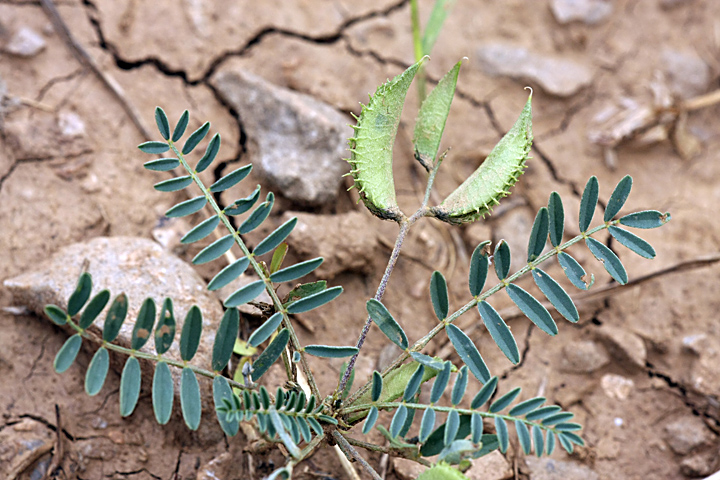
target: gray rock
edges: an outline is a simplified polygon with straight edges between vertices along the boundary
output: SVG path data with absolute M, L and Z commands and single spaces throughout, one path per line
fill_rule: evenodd
M 249 140 L 249 152 L 253 163 L 276 191 L 287 198 L 307 205 L 316 206 L 331 202 L 336 198 L 343 173 L 350 169 L 345 161 L 347 140 L 352 134 L 347 118 L 330 106 L 311 97 L 272 85 L 261 78 L 243 71 L 223 71 L 213 79 L 213 84 L 223 98 L 237 111 Z
M 597 337 L 606 347 L 611 356 L 625 367 L 629 369 L 637 368 L 644 369 L 646 365 L 647 351 L 645 344 L 642 338 L 635 334 L 624 329 L 605 325 L 604 325 L 597 330 Z
M 664 48 L 661 54 L 661 60 L 663 64 L 663 70 L 668 80 L 672 92 L 677 96 L 684 99 L 689 98 L 705 93 L 711 80 L 711 76 L 710 67 L 693 51 L 686 51 Z
M 573 462 L 560 461 L 545 457 L 539 458 L 527 456 L 525 460 L 531 472 L 530 476 L 532 480 L 599 480 L 599 475 L 586 466 Z
M 46 426 L 38 421 L 28 418 L 23 418 L 17 423 L 5 426 L 0 432 L 0 478 L 10 478 L 12 473 L 14 479 L 16 474 L 24 472 L 22 465 L 31 457 L 42 458 L 41 462 L 34 462 L 34 469 L 27 469 L 31 476 L 18 475 L 19 478 L 43 478 L 48 466 L 51 452 L 55 442 L 53 432 Z
M 592 341 L 576 341 L 568 344 L 563 347 L 563 354 L 560 367 L 563 371 L 574 373 L 590 373 L 596 371 L 609 363 L 610 359 L 607 353 L 603 347 Z
M 605 0 L 553 0 L 551 4 L 551 10 L 557 21 L 562 24 L 566 24 L 575 21 L 580 21 L 589 25 L 593 25 L 601 22 L 610 16 L 613 10 L 613 5 L 611 1 Z
M 36 55 L 42 51 L 46 46 L 46 42 L 41 35 L 37 33 L 29 27 L 22 27 L 16 32 L 5 47 L 5 52 L 22 57 L 31 57 Z
M 471 466 L 464 474 L 471 480 L 507 480 L 514 477 L 514 473 L 511 465 L 505 457 L 505 456 L 495 449 L 493 452 L 477 459 L 472 460 Z
M 495 76 L 506 76 L 514 79 L 535 82 L 548 93 L 561 97 L 569 97 L 591 83 L 593 74 L 592 69 L 588 66 L 570 59 L 542 55 L 534 53 L 523 47 L 499 43 L 494 43 L 481 46 L 477 52 L 481 68 L 485 73 Z
M 716 449 L 704 452 L 703 452 L 684 458 L 680 465 L 680 472 L 687 477 L 696 478 L 709 476 L 716 472 L 720 458 L 720 453 Z
M 697 416 L 686 415 L 668 424 L 664 427 L 665 439 L 672 450 L 679 455 L 685 455 L 709 443 L 714 437 L 702 420 Z

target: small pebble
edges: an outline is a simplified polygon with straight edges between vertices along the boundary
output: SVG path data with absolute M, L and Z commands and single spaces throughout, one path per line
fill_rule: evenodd
M 23 27 L 18 30 L 5 47 L 5 52 L 22 57 L 32 57 L 38 54 L 46 47 L 46 43 L 42 36 L 29 27 Z

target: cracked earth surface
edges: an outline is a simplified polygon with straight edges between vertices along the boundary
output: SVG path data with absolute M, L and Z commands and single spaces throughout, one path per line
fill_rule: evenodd
M 607 167 L 600 149 L 587 140 L 587 131 L 598 111 L 624 96 L 647 99 L 655 70 L 664 68 L 658 52 L 665 47 L 698 52 L 714 72 L 707 91 L 718 88 L 720 4 L 711 0 L 679 2 L 615 0 L 612 15 L 599 25 L 557 24 L 545 2 L 460 0 L 448 18 L 426 70 L 436 80 L 460 58 L 467 56 L 442 145 L 453 147 L 435 186 L 441 199 L 473 171 L 513 122 L 526 97 L 525 82 L 483 74 L 476 53 L 478 46 L 494 41 L 523 45 L 539 53 L 579 59 L 593 67 L 592 85 L 565 99 L 548 95 L 534 84 L 534 157 L 507 207 L 482 225 L 457 229 L 429 222 L 415 229 L 393 275 L 385 301 L 413 339 L 434 326 L 426 285 L 434 268 L 448 277 L 452 306 L 466 302 L 467 255 L 480 240 L 508 237 L 515 252 L 522 252 L 534 213 L 555 189 L 563 196 L 567 217 L 576 218 L 580 194 L 589 175 L 599 176 L 602 208 L 616 182 L 628 173 L 636 179 L 627 211 L 650 208 L 671 212 L 674 220 L 661 229 L 641 232 L 659 253 L 651 263 L 633 256 L 608 238 L 602 239 L 620 255 L 632 279 L 718 250 L 720 231 L 711 214 L 720 197 L 720 105 L 690 113 L 689 129 L 702 140 L 702 154 L 684 161 L 667 141 L 639 148 L 620 146 L 616 168 Z M 188 107 L 193 129 L 207 118 L 224 139 L 217 169 L 201 174 L 209 183 L 243 162 L 248 139 L 237 113 L 224 103 L 212 83 L 217 73 L 243 68 L 275 84 L 316 97 L 349 116 L 377 85 L 412 63 L 409 1 L 237 1 L 61 0 L 56 7 L 76 40 L 121 87 L 146 126 L 153 126 L 153 107 L 161 104 L 172 120 Z M 576 326 L 560 320 L 560 334 L 550 341 L 521 317 L 511 321 L 523 354 L 521 364 L 512 367 L 479 328 L 472 335 L 492 371 L 503 379 L 501 390 L 521 385 L 528 396 L 540 394 L 576 413 L 588 445 L 572 455 L 605 479 L 681 478 L 681 464 L 696 454 L 716 471 L 720 425 L 720 368 L 710 350 L 720 348 L 720 266 L 711 262 L 696 268 L 673 272 L 579 305 L 582 318 Z M 0 0 L 0 35 L 21 25 L 44 33 L 47 49 L 30 59 L 0 53 L 0 74 L 10 96 L 22 100 L 0 115 L 0 278 L 9 278 L 31 268 L 65 244 L 103 235 L 149 236 L 165 210 L 184 197 L 154 192 L 157 177 L 144 169 L 134 146 L 145 139 L 118 102 L 92 72 L 82 66 L 57 34 L 37 1 Z M 283 462 L 280 452 L 248 455 L 245 437 L 225 438 L 210 419 L 190 433 L 178 417 L 162 428 L 155 424 L 149 393 L 144 391 L 135 414 L 122 420 L 117 413 L 119 376 L 112 372 L 100 396 L 87 398 L 83 390 L 84 374 L 93 352 L 82 351 L 75 366 L 61 376 L 54 373 L 51 362 L 67 335 L 44 320 L 13 310 L 0 312 L 0 432 L 30 419 L 55 436 L 58 406 L 65 454 L 62 463 L 67 478 L 195 479 L 201 466 L 228 451 L 235 460 L 232 478 L 260 477 Z M 393 226 L 366 216 L 362 228 L 380 232 L 371 274 L 342 273 L 331 281 L 344 286 L 346 294 L 312 318 L 314 333 L 300 328 L 301 343 L 346 344 L 363 322 L 363 303 L 373 293 L 396 233 Z M 580 342 L 596 341 L 609 326 L 640 337 L 647 353 L 639 365 L 612 351 L 608 363 L 590 373 L 571 373 L 561 367 L 567 350 Z M 398 137 L 395 170 L 400 206 L 409 212 L 424 188 L 410 149 L 413 109 L 406 108 Z M 667 444 L 666 425 L 687 415 L 701 419 L 712 439 L 687 457 L 674 452 Z M 345 477 L 334 455 L 314 455 L 297 472 L 300 478 Z M 358 365 L 358 379 L 370 374 L 386 341 L 373 329 Z M 308 210 L 312 213 L 337 214 L 364 209 L 345 189 L 335 204 Z M 582 247 L 573 249 L 576 258 L 595 275 L 597 288 L 610 283 L 610 278 Z M 58 116 L 74 114 L 88 127 L 83 135 L 69 135 L 58 128 Z M 333 389 L 341 363 L 317 361 L 313 365 L 330 373 L 319 381 L 322 392 Z M 628 396 L 612 396 L 603 386 L 608 375 L 633 381 Z M 691 353 L 682 340 L 704 334 L 711 348 Z M 278 225 L 283 211 L 300 208 L 281 198 L 273 220 Z M 512 306 L 504 293 L 492 298 L 497 310 Z M 8 293 L 0 289 L 0 306 L 14 306 Z M 194 245 L 182 254 L 189 261 L 201 247 Z M 431 2 L 420 0 L 421 13 L 427 18 Z M 434 354 L 448 347 L 439 341 L 429 346 Z M 199 273 L 210 279 L 215 268 L 203 267 Z M 416 105 L 415 89 L 410 90 L 407 106 Z M 463 326 L 475 325 L 479 318 L 468 315 Z M 377 465 L 381 457 L 369 454 L 370 463 Z M 520 477 L 528 475 L 517 457 Z M 531 290 L 527 277 L 519 285 Z

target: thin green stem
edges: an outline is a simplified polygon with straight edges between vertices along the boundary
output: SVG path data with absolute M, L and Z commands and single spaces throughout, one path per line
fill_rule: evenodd
M 417 64 L 424 56 L 420 23 L 418 3 L 417 0 L 411 0 L 410 5 L 412 33 L 415 61 Z M 426 96 L 426 77 L 423 65 L 421 65 L 416 74 L 416 78 L 418 89 L 419 104 L 421 105 Z
M 362 448 L 366 450 L 381 453 L 399 455 L 397 454 L 415 461 L 427 467 L 431 467 L 433 465 L 426 460 L 418 456 L 417 457 L 405 455 L 403 450 L 383 446 L 355 439 L 351 437 L 345 437 L 349 444 L 353 445 L 353 446 Z
M 375 480 L 383 480 L 380 476 L 348 441 L 341 433 L 336 430 L 332 431 L 332 437 L 348 459 L 352 459 L 359 463 L 368 474 Z

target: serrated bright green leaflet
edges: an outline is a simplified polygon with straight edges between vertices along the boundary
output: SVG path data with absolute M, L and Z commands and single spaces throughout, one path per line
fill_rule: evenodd
M 526 162 L 532 144 L 531 95 L 520 116 L 510 131 L 501 139 L 478 169 L 453 192 L 438 206 L 430 209 L 431 213 L 439 219 L 454 224 L 474 221 L 490 212 L 493 206 L 499 204 L 499 200 L 509 194 L 509 190 L 516 182 L 526 167 Z
M 231 308 L 226 310 L 222 318 L 219 326 L 216 332 L 215 340 L 213 345 L 212 364 L 213 371 L 218 372 L 222 371 L 227 365 L 233 352 L 239 329 L 239 314 L 236 308 Z
M 378 409 L 373 406 L 369 411 L 365 421 L 362 429 L 362 433 L 366 435 L 370 432 L 376 423 L 378 416 Z
M 491 375 L 485 363 L 476 347 L 470 338 L 459 328 L 453 324 L 446 325 L 446 332 L 450 340 L 462 361 L 468 366 L 471 372 L 480 382 L 485 383 L 490 379 Z
M 504 454 L 507 450 L 509 445 L 509 438 L 507 426 L 504 420 L 496 416 L 495 420 L 496 434 L 498 439 L 500 452 Z
M 582 429 L 582 425 L 575 423 L 568 422 L 564 422 L 558 424 L 554 427 L 556 431 L 568 431 L 566 432 L 574 431 L 578 431 Z
M 247 257 L 241 257 L 221 270 L 209 283 L 207 288 L 211 291 L 217 290 L 227 285 L 241 275 L 247 268 L 250 262 Z
M 148 141 L 138 145 L 138 148 L 145 153 L 152 154 L 161 154 L 169 150 L 169 146 L 166 142 L 156 141 Z
M 349 139 L 351 173 L 355 181 L 354 186 L 358 189 L 360 196 L 368 209 L 377 216 L 384 219 L 395 219 L 401 214 L 397 205 L 392 171 L 393 149 L 401 114 L 408 89 L 419 67 L 424 60 L 424 58 L 399 75 L 378 87 L 367 106 L 362 106 L 353 137 Z
M 623 207 L 631 191 L 633 181 L 631 176 L 628 175 L 622 178 L 615 188 L 607 204 L 604 215 L 604 221 L 607 222 L 611 221 Z
M 301 313 L 317 308 L 326 304 L 333 300 L 342 293 L 343 289 L 341 286 L 335 286 L 327 289 L 315 294 L 305 297 L 290 304 L 287 308 L 288 313 L 294 314 Z
M 532 269 L 533 278 L 537 286 L 561 315 L 571 322 L 576 323 L 579 319 L 579 315 L 577 309 L 569 296 L 563 288 L 551 277 L 539 268 Z
M 550 426 L 564 422 L 573 418 L 574 414 L 570 412 L 561 412 L 554 414 L 544 418 L 541 423 L 545 426 Z
M 252 164 L 249 164 L 238 169 L 224 176 L 210 186 L 209 191 L 215 193 L 225 191 L 245 179 L 252 169 Z
M 188 124 L 189 118 L 189 113 L 186 109 L 181 115 L 178 122 L 175 127 L 173 132 L 172 139 L 173 142 L 177 142 L 184 134 Z
M 461 401 L 465 393 L 467 386 L 468 379 L 467 370 L 468 370 L 467 366 L 463 366 L 459 371 L 456 377 L 451 396 L 451 401 L 452 405 L 458 405 Z
M 565 252 L 560 252 L 558 255 L 558 261 L 568 279 L 569 279 L 573 285 L 582 290 L 587 290 L 594 282 L 594 275 L 590 275 L 588 279 L 586 272 L 578 262 L 571 256 Z
M 44 307 L 44 311 L 49 318 L 57 325 L 63 325 L 67 323 L 67 313 L 59 307 L 55 305 L 47 305 Z
M 176 323 L 174 315 L 172 301 L 170 298 L 166 298 L 163 303 L 163 305 L 155 331 L 155 345 L 158 355 L 161 355 L 169 349 L 173 342 L 176 329 Z
M 169 209 L 165 214 L 166 217 L 171 218 L 177 218 L 186 216 L 195 213 L 203 208 L 207 201 L 206 197 L 203 195 L 179 203 Z
M 75 291 L 71 295 L 68 301 L 68 307 L 67 312 L 70 317 L 72 317 L 78 313 L 86 303 L 90 296 L 92 288 L 92 279 L 90 274 L 84 271 L 79 277 Z
M 224 254 L 232 247 L 235 242 L 234 236 L 233 234 L 229 234 L 213 242 L 202 250 L 193 258 L 192 263 L 198 265 L 210 262 L 218 258 Z
M 541 428 L 537 425 L 533 425 L 532 430 L 532 436 L 533 442 L 535 446 L 535 452 L 538 457 L 542 456 L 544 449 L 543 433 Z
M 486 403 L 487 403 L 494 393 L 498 383 L 498 378 L 494 375 L 478 392 L 473 399 L 471 403 L 471 409 L 477 409 Z
M 382 377 L 380 373 L 374 370 L 372 377 L 371 398 L 373 402 L 377 402 L 382 392 L 383 388 L 383 381 Z
M 286 305 L 295 300 L 300 299 L 319 292 L 325 290 L 327 287 L 327 283 L 324 279 L 319 281 L 299 285 L 290 291 L 287 296 L 287 300 L 284 305 Z
M 264 280 L 258 280 L 244 286 L 237 290 L 226 299 L 224 303 L 225 307 L 229 308 L 238 306 L 249 302 L 256 298 L 265 288 Z
M 564 231 L 564 210 L 561 197 L 557 192 L 552 192 L 549 199 L 548 206 L 549 233 L 551 244 L 555 247 L 559 246 L 562 242 Z
M 592 175 L 586 184 L 582 197 L 579 212 L 579 228 L 581 232 L 586 232 L 589 227 L 593 217 L 598 200 L 599 190 L 598 178 Z
M 265 221 L 273 207 L 274 203 L 274 195 L 271 191 L 266 197 L 266 201 L 259 205 L 248 217 L 241 225 L 237 232 L 241 235 L 247 234 L 252 231 Z
M 162 108 L 158 106 L 155 110 L 155 118 L 158 129 L 161 134 L 165 140 L 169 140 L 170 138 L 169 122 L 166 114 Z
M 442 360 L 425 355 L 418 352 L 410 352 L 410 355 L 414 360 L 428 368 L 431 368 L 439 371 L 444 368 L 444 363 Z
M 248 344 L 253 347 L 257 347 L 270 337 L 275 332 L 282 322 L 283 316 L 282 312 L 277 312 L 268 319 L 258 328 L 254 331 L 248 340 Z
M 260 355 L 253 364 L 253 368 L 252 377 L 253 381 L 257 381 L 270 367 L 280 356 L 288 343 L 290 335 L 287 329 L 282 329 L 275 337 L 273 341 L 268 346 Z
M 444 443 L 446 446 L 454 441 L 458 431 L 460 422 L 459 413 L 455 410 L 451 410 L 448 414 L 445 426 L 444 437 Z
M 510 330 L 498 313 L 492 306 L 485 301 L 481 301 L 477 306 L 484 323 L 491 335 L 493 339 L 500 349 L 513 364 L 517 364 L 520 360 L 519 351 L 515 340 Z
M 192 430 L 197 430 L 201 417 L 201 396 L 198 382 L 195 374 L 188 366 L 182 369 L 180 388 L 180 393 L 181 407 L 183 418 L 187 426 Z
M 421 421 L 419 436 L 419 442 L 424 443 L 433 431 L 436 419 L 436 415 L 434 410 L 430 408 L 426 408 Z
M 120 416 L 125 417 L 131 415 L 135 408 L 138 400 L 141 386 L 141 372 L 139 362 L 136 357 L 129 357 L 126 362 L 122 372 L 119 393 L 119 404 Z
M 140 309 L 135 325 L 134 324 L 131 340 L 131 349 L 138 350 L 143 347 L 150 337 L 152 333 L 156 314 L 156 306 L 154 300 L 151 298 L 147 298 L 143 303 Z
M 197 225 L 181 238 L 180 243 L 185 244 L 193 243 L 197 241 L 201 240 L 211 234 L 215 229 L 219 223 L 219 215 L 214 215 L 203 221 Z
M 264 239 L 254 248 L 253 252 L 255 256 L 263 255 L 273 250 L 281 244 L 289 235 L 297 224 L 297 217 L 293 217 L 279 227 Z
M 504 280 L 509 274 L 511 263 L 511 254 L 509 246 L 506 241 L 502 240 L 496 245 L 493 257 L 496 273 L 500 280 Z
M 441 32 L 443 24 L 447 16 L 454 5 L 456 0 L 436 0 L 433 9 L 427 22 L 422 40 L 422 51 L 423 55 L 430 55 L 430 54 L 440 32 Z
M 193 151 L 196 146 L 200 143 L 207 134 L 209 130 L 210 126 L 210 122 L 206 122 L 189 136 L 183 147 L 182 152 L 183 155 L 187 155 Z
M 445 278 L 439 271 L 434 271 L 431 277 L 430 284 L 430 295 L 434 311 L 439 320 L 445 319 L 448 313 L 449 307 L 447 284 Z
M 484 241 L 477 246 L 474 251 L 471 258 L 469 272 L 469 287 L 471 295 L 477 297 L 481 292 L 486 281 L 489 265 L 489 259 L 486 251 L 491 242 L 489 241 Z
M 519 403 L 512 408 L 508 413 L 508 415 L 513 416 L 519 416 L 524 415 L 540 407 L 546 400 L 544 397 L 536 397 L 524 401 Z
M 433 386 L 431 391 L 430 402 L 432 404 L 437 403 L 440 399 L 446 388 L 449 382 L 451 370 L 451 363 L 448 361 L 446 361 L 442 370 L 439 371 L 434 381 Z
M 192 176 L 185 176 L 177 177 L 162 181 L 155 184 L 154 187 L 156 190 L 164 192 L 173 192 L 181 190 L 193 183 Z
M 392 419 L 389 430 L 391 438 L 395 438 L 399 436 L 400 431 L 404 424 L 407 416 L 407 407 L 404 405 L 400 405 L 396 411 Z
M 91 325 L 107 304 L 110 298 L 110 292 L 107 290 L 102 290 L 91 299 L 84 310 L 77 325 L 82 329 L 86 329 Z
M 82 338 L 79 333 L 67 339 L 56 355 L 53 366 L 57 373 L 62 373 L 68 369 L 73 363 L 82 344 Z
M 94 355 L 87 369 L 85 380 L 85 391 L 90 396 L 96 395 L 102 388 L 108 372 L 109 362 L 109 354 L 106 348 L 101 347 Z
M 515 427 L 518 437 L 519 443 L 525 455 L 529 455 L 532 450 L 532 444 L 529 431 L 525 423 L 520 420 L 515 420 Z
M 270 279 L 274 283 L 280 283 L 295 280 L 304 276 L 310 273 L 320 266 L 324 260 L 323 256 L 314 259 L 308 260 L 291 266 L 275 272 L 271 274 Z
M 670 221 L 671 217 L 669 213 L 663 213 L 653 210 L 645 210 L 647 211 L 636 212 L 625 216 L 619 219 L 620 224 L 633 228 L 650 229 L 659 227 Z
M 234 418 L 228 420 L 225 414 L 221 413 L 219 409 L 223 406 L 223 400 L 232 401 L 232 390 L 226 378 L 221 376 L 218 376 L 213 379 L 213 398 L 218 421 L 224 433 L 229 436 L 233 436 L 237 434 L 239 427 L 239 422 Z
M 195 170 L 199 173 L 204 171 L 215 159 L 219 151 L 221 140 L 220 134 L 216 133 L 211 139 L 206 150 L 204 154 L 198 162 Z M 225 190 L 223 188 L 218 190 L 211 190 L 212 192 Z
M 608 272 L 616 281 L 622 285 L 626 284 L 628 280 L 627 272 L 618 257 L 605 245 L 591 237 L 587 237 L 585 240 L 587 246 L 595 258 L 600 261 Z
M 180 338 L 180 354 L 183 361 L 190 361 L 194 356 L 199 345 L 202 327 L 202 313 L 197 305 L 193 305 L 189 310 L 185 318 Z
M 552 431 L 548 430 L 546 434 L 546 448 L 545 450 L 547 455 L 550 456 L 554 451 L 556 442 L 554 433 Z
M 340 358 L 349 357 L 356 354 L 358 351 L 357 347 L 344 346 L 310 345 L 304 347 L 304 351 L 309 354 L 317 357 L 326 358 Z
M 254 191 L 248 196 L 244 198 L 239 199 L 235 201 L 231 204 L 224 208 L 223 212 L 227 215 L 233 216 L 242 214 L 246 212 L 252 208 L 258 199 L 261 190 L 261 186 L 257 185 Z
M 147 169 L 153 171 L 168 171 L 178 167 L 180 164 L 179 160 L 175 158 L 161 158 L 146 162 L 142 165 Z
M 490 413 L 495 413 L 499 412 L 503 410 L 513 402 L 521 392 L 521 387 L 517 387 L 503 395 L 491 404 L 489 410 Z
M 531 262 L 541 255 L 547 241 L 549 230 L 549 215 L 546 207 L 541 207 L 538 212 L 534 221 L 531 232 L 528 244 L 528 262 Z
M 367 311 L 370 317 L 378 326 L 383 333 L 395 344 L 405 351 L 408 347 L 408 340 L 404 331 L 382 303 L 375 299 L 369 299 L 366 304 Z
M 558 435 L 558 439 L 561 445 L 568 453 L 572 454 L 574 450 L 573 444 L 565 437 L 561 435 Z
M 439 454 L 445 446 L 444 443 L 444 435 L 446 424 L 444 423 L 435 430 L 432 433 L 421 448 L 420 453 L 425 457 L 433 456 Z M 462 439 L 470 434 L 471 424 L 471 420 L 470 415 L 460 415 L 460 421 L 458 430 L 455 439 Z
M 128 299 L 126 293 L 120 293 L 113 301 L 108 311 L 104 325 L 103 334 L 103 340 L 106 342 L 111 342 L 115 340 L 126 317 L 128 308 Z
M 542 304 L 530 294 L 520 287 L 514 284 L 509 284 L 506 288 L 508 294 L 511 299 L 530 320 L 544 332 L 552 336 L 558 334 L 558 327 L 550 314 Z
M 417 392 L 420 387 L 424 373 L 425 367 L 421 364 L 419 364 L 416 370 L 410 378 L 403 394 L 403 400 L 407 402 L 411 401 Z
M 549 405 L 551 406 L 541 407 L 531 412 L 526 415 L 526 419 L 532 421 L 540 420 L 556 413 L 562 410 L 560 406 L 554 405 Z
M 153 409 L 156 420 L 160 425 L 164 425 L 169 421 L 172 411 L 174 400 L 174 386 L 172 376 L 168 364 L 163 361 L 156 363 L 153 379 L 152 390 L 152 397 Z
M 645 258 L 651 259 L 655 257 L 656 253 L 653 247 L 643 239 L 626 230 L 611 225 L 608 230 L 613 237 L 620 243 L 637 254 Z
M 434 89 L 422 103 L 415 126 L 413 140 L 416 158 L 424 165 L 432 166 L 439 149 L 440 143 L 455 91 L 459 70 L 462 62 L 458 62 L 440 81 Z

